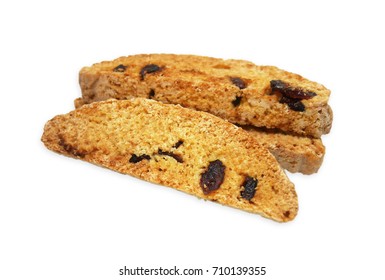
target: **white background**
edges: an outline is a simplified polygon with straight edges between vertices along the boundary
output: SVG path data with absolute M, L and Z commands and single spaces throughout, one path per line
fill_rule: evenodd
M 198 268 L 209 269 L 213 266 L 267 266 L 267 275 L 263 277 L 233 277 L 205 275 L 196 279 L 384 279 L 384 218 L 385 214 L 384 151 L 385 72 L 384 9 L 380 1 L 157 1 L 37 1 L 2 1 L 0 5 L 1 132 L 0 219 L 0 279 L 156 279 L 160 277 L 134 277 L 119 276 L 119 269 L 125 266 Z M 45 149 L 40 140 L 45 122 L 54 116 L 73 109 L 73 100 L 80 95 L 78 72 L 82 66 L 126 55 L 157 52 L 198 54 L 217 57 L 246 59 L 258 64 L 275 65 L 324 84 L 332 90 L 330 103 L 334 111 L 334 121 L 331 133 L 322 138 L 328 150 L 323 165 L 316 175 L 287 174 L 296 185 L 299 198 L 300 212 L 293 222 L 282 224 L 190 196 L 83 162 L 55 154 Z M 175 277 L 171 279 L 195 279 L 191 277 Z

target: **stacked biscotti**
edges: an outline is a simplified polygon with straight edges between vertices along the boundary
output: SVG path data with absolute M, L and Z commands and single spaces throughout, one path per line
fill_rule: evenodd
M 239 125 L 248 125 L 247 130 L 275 155 L 283 167 L 292 172 L 300 172 L 307 174 L 317 172 L 322 163 L 325 149 L 320 138 L 322 134 L 329 133 L 332 122 L 332 112 L 328 103 L 330 91 L 320 84 L 308 80 L 298 75 L 270 66 L 258 66 L 250 62 L 241 60 L 225 60 L 207 57 L 188 55 L 157 54 L 121 57 L 112 61 L 106 61 L 81 69 L 79 77 L 83 97 L 75 101 L 76 106 L 112 98 L 122 100 L 132 97 L 139 97 L 153 99 L 165 103 L 179 104 L 185 107 L 208 112 Z
M 195 196 L 254 213 L 282 222 L 290 221 L 297 215 L 298 203 L 294 187 L 282 169 L 309 174 L 316 172 L 322 163 L 325 149 L 320 138 L 322 134 L 328 133 L 331 127 L 332 112 L 328 104 L 330 91 L 321 85 L 294 74 L 269 66 L 258 66 L 246 61 L 220 59 L 188 55 L 153 54 L 123 57 L 85 67 L 80 72 L 80 83 L 83 97 L 75 100 L 76 110 L 64 115 L 57 116 L 45 124 L 42 140 L 48 149 L 76 158 L 182 191 Z

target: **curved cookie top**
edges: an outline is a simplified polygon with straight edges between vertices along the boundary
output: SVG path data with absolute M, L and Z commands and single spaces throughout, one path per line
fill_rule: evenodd
M 282 70 L 274 66 L 258 66 L 249 61 L 230 59 L 226 60 L 222 59 L 202 56 L 188 55 L 162 54 L 142 54 L 123 57 L 118 58 L 112 61 L 106 61 L 94 64 L 92 67 L 84 67 L 80 73 L 87 73 L 88 71 L 105 72 L 114 71 L 117 75 L 120 74 L 134 76 L 139 80 L 143 80 L 147 74 L 154 73 L 165 77 L 169 76 L 175 78 L 179 77 L 186 81 L 192 81 L 201 80 L 207 82 L 215 82 L 228 83 L 229 87 L 239 87 L 240 83 L 243 84 L 244 94 L 253 97 L 264 98 L 268 100 L 275 98 L 272 92 L 271 81 L 278 80 L 285 82 L 290 87 L 312 92 L 316 94 L 313 98 L 302 101 L 306 107 L 314 107 L 328 102 L 330 91 L 321 84 L 311 81 L 297 74 Z
M 113 98 L 122 100 L 132 97 L 138 97 L 154 99 L 166 103 L 179 104 L 185 107 L 208 112 L 234 123 L 242 125 L 253 125 L 257 127 L 276 128 L 288 132 L 317 138 L 330 131 L 332 120 L 332 112 L 328 102 L 330 91 L 320 84 L 308 80 L 299 75 L 282 70 L 272 66 L 258 66 L 250 62 L 241 60 L 226 60 L 207 57 L 188 55 L 158 54 L 144 54 L 118 58 L 112 61 L 106 61 L 82 68 L 79 75 L 79 79 L 84 104 Z

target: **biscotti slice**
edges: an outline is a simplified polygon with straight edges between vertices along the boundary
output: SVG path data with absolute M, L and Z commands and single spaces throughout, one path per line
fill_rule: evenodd
M 294 187 L 273 156 L 247 132 L 226 121 L 207 113 L 183 108 L 181 106 L 165 104 L 151 100 L 138 98 L 131 100 L 111 100 L 85 105 L 78 109 L 67 114 L 56 116 L 45 125 L 42 140 L 47 148 L 59 153 L 99 165 L 152 182 L 171 187 L 207 200 L 214 201 L 243 210 L 259 214 L 280 222 L 290 221 L 296 216 L 298 207 L 297 197 Z
M 106 61 L 81 69 L 79 79 L 84 103 L 104 100 L 109 98 L 124 99 L 131 97 L 151 98 L 166 103 L 179 104 L 183 106 L 212 113 L 233 123 L 244 125 L 253 125 L 258 127 L 277 128 L 283 131 L 318 138 L 322 135 L 329 132 L 332 122 L 332 112 L 328 104 L 330 91 L 320 84 L 308 80 L 298 75 L 270 66 L 258 66 L 250 62 L 241 60 L 225 60 L 207 57 L 188 55 L 158 54 L 148 54 L 123 57 L 110 61 Z
M 323 144 L 321 139 L 292 135 L 273 130 L 262 129 L 250 126 L 241 127 L 251 134 L 256 140 L 260 144 L 267 148 L 272 153 L 283 168 L 291 172 L 299 172 L 305 174 L 312 174 L 317 172 L 322 164 L 325 152 L 325 147 Z

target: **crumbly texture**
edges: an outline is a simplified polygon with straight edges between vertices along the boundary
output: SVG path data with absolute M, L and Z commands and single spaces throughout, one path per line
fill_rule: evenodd
M 152 182 L 171 187 L 198 197 L 261 215 L 280 222 L 290 221 L 296 216 L 298 209 L 297 196 L 294 187 L 275 159 L 267 149 L 257 143 L 254 137 L 242 129 L 210 114 L 146 99 L 138 98 L 130 100 L 111 100 L 84 105 L 80 108 L 67 114 L 54 117 L 45 126 L 42 140 L 47 148 L 59 153 L 99 165 Z
M 322 85 L 308 80 L 298 75 L 270 66 L 258 66 L 250 62 L 241 60 L 225 60 L 207 57 L 188 55 L 158 54 L 144 54 L 123 57 L 110 61 L 106 61 L 81 69 L 79 77 L 83 100 L 86 104 L 111 98 L 122 99 L 133 97 L 151 98 L 166 103 L 180 104 L 182 106 L 212 113 L 233 123 L 244 125 L 253 125 L 258 127 L 277 128 L 283 131 L 319 138 L 321 135 L 329 132 L 332 124 L 332 112 L 328 102 L 330 91 Z M 279 90 L 282 85 L 288 85 L 292 88 L 316 94 L 297 95 L 292 92 Z M 289 96 L 282 95 L 287 92 Z
M 285 133 L 273 130 L 260 129 L 250 126 L 243 126 L 242 128 L 244 129 L 255 138 L 257 142 L 267 148 L 272 153 L 283 168 L 293 173 L 298 172 L 309 175 L 317 172 L 322 164 L 325 152 L 325 147 L 320 139 L 287 134 Z

